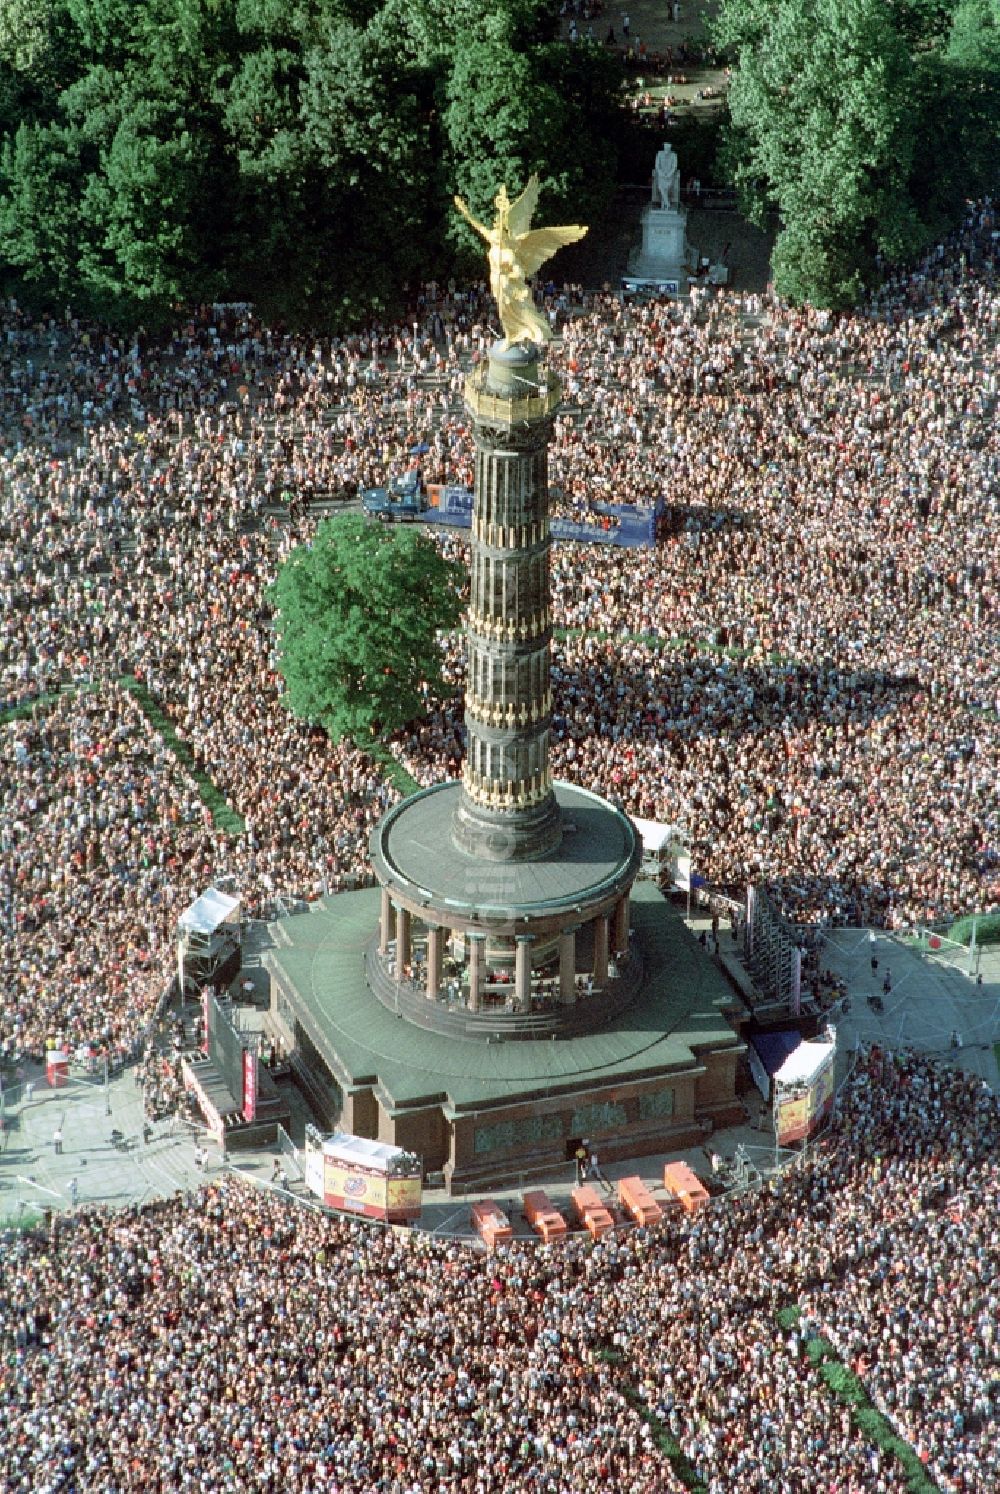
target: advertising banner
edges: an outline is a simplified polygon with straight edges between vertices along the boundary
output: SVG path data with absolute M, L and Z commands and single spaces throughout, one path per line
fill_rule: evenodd
M 818 1070 L 807 1084 L 784 1090 L 778 1083 L 775 1099 L 775 1126 L 777 1144 L 782 1145 L 811 1135 L 831 1109 L 834 1095 L 835 1068 L 831 1052 L 831 1059 Z
M 418 1176 L 392 1178 L 388 1179 L 387 1200 L 387 1208 L 391 1217 L 403 1214 L 416 1216 L 420 1214 L 422 1197 L 422 1179 Z
M 811 1103 L 810 1130 L 831 1110 L 834 1094 L 835 1070 L 833 1061 L 817 1075 L 811 1094 Z
M 778 1094 L 775 1101 L 775 1123 L 776 1141 L 779 1147 L 801 1139 L 807 1135 L 809 1120 L 809 1097 L 807 1092 Z
M 257 1055 L 249 1049 L 243 1049 L 243 1116 L 246 1121 L 251 1122 L 255 1119 L 257 1102 Z
M 324 1201 L 328 1206 L 372 1216 L 384 1214 L 386 1205 L 386 1178 L 384 1174 L 374 1174 L 343 1163 L 327 1155 L 324 1162 Z

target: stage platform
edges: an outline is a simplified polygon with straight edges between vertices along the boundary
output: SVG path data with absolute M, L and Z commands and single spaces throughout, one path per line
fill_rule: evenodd
M 250 1149 L 271 1144 L 276 1140 L 278 1126 L 288 1127 L 291 1113 L 288 1102 L 278 1089 L 267 1069 L 261 1064 L 258 1069 L 256 1112 L 253 1120 L 248 1122 L 244 1117 L 241 1101 L 235 1097 L 220 1068 L 213 1060 L 199 1051 L 184 1055 L 181 1063 L 184 1086 L 192 1092 L 207 1127 L 224 1151 Z

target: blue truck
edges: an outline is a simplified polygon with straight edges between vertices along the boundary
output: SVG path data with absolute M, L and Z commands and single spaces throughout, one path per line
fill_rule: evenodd
M 418 520 L 427 507 L 427 493 L 417 472 L 409 472 L 404 475 L 390 478 L 387 486 L 381 486 L 363 490 L 361 497 L 362 509 L 365 514 L 385 522 L 410 522 Z

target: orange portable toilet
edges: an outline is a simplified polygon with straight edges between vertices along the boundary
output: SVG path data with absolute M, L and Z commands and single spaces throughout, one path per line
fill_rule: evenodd
M 530 1226 L 546 1243 L 565 1234 L 568 1226 L 562 1214 L 554 1208 L 544 1190 L 534 1190 L 523 1195 L 522 1202 L 523 1215 Z
M 665 1164 L 663 1179 L 664 1187 L 681 1205 L 685 1212 L 693 1214 L 710 1201 L 710 1196 L 692 1169 L 684 1161 Z
M 574 1189 L 571 1194 L 571 1199 L 575 1216 L 579 1224 L 588 1230 L 594 1239 L 614 1228 L 614 1220 L 609 1210 L 605 1207 L 593 1186 L 585 1184 Z
M 471 1211 L 471 1222 L 486 1245 L 488 1250 L 493 1250 L 498 1245 L 512 1239 L 513 1233 L 508 1217 L 493 1200 L 483 1200 L 473 1204 Z
M 53 1088 L 67 1087 L 69 1080 L 69 1057 L 63 1050 L 53 1049 L 46 1052 L 46 1076 L 49 1086 Z
M 652 1225 L 662 1218 L 662 1210 L 639 1176 L 631 1176 L 619 1180 L 618 1187 L 619 1203 L 638 1225 Z

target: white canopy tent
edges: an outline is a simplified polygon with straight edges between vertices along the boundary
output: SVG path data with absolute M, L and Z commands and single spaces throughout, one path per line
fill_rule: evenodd
M 814 1132 L 833 1106 L 835 1083 L 836 1031 L 828 1028 L 828 1040 L 803 1042 L 793 1050 L 774 1075 L 774 1118 L 776 1147 L 807 1138 Z
M 826 1064 L 830 1062 L 834 1054 L 834 1043 L 803 1041 L 789 1055 L 773 1077 L 776 1085 L 785 1087 L 808 1086 L 816 1079 Z
M 379 1172 L 389 1173 L 407 1153 L 397 1146 L 345 1133 L 337 1133 L 323 1141 L 322 1148 L 324 1155 L 346 1164 L 359 1166 Z
M 689 886 L 690 868 L 690 857 L 681 832 L 677 826 L 633 817 L 633 823 L 641 838 L 643 847 L 642 874 L 657 879 L 667 874 L 672 885 L 685 889 Z
M 199 989 L 235 960 L 238 964 L 238 952 L 241 940 L 240 910 L 242 900 L 211 886 L 181 913 L 176 926 L 178 978 L 182 995 L 190 978 Z
M 241 900 L 211 886 L 194 901 L 180 916 L 177 927 L 180 933 L 190 935 L 211 936 L 225 924 L 230 924 L 238 931 L 240 919 L 239 912 Z

